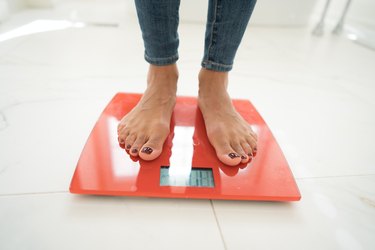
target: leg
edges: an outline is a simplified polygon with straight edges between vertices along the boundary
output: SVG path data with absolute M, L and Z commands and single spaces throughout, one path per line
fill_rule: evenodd
M 215 149 L 218 158 L 224 163 L 228 165 L 235 165 L 248 162 L 256 153 L 256 145 L 257 137 L 248 124 L 234 108 L 227 92 L 228 78 L 228 73 L 232 68 L 234 58 L 243 36 L 255 4 L 256 0 L 241 0 L 237 1 L 223 0 L 210 0 L 206 30 L 204 56 L 202 60 L 202 68 L 199 74 L 199 106 L 202 112 L 205 122 L 208 138 Z
M 179 20 L 179 10 L 180 0 L 135 0 L 137 14 L 143 38 L 145 50 L 144 57 L 146 61 L 153 65 L 157 65 L 161 66 L 175 63 L 178 59 L 178 50 L 179 40 L 177 31 Z
M 158 157 L 161 153 L 164 142 L 170 131 L 170 121 L 175 103 L 177 86 L 178 72 L 176 64 L 178 57 L 177 51 L 179 42 L 177 31 L 179 16 L 178 12 L 180 0 L 135 0 L 138 18 L 142 33 L 145 48 L 144 57 L 146 61 L 150 64 L 147 79 L 147 88 L 138 104 L 127 115 L 123 117 L 118 126 L 118 139 L 120 144 L 134 156 L 139 156 L 145 160 L 152 160 Z

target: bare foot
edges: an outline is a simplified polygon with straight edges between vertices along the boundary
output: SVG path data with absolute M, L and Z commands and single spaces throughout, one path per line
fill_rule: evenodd
M 228 73 L 209 70 L 202 68 L 199 74 L 199 96 L 198 101 L 199 107 L 202 112 L 205 123 L 208 138 L 210 142 L 215 149 L 218 159 L 227 165 L 234 166 L 240 163 L 245 163 L 255 156 L 257 148 L 257 136 L 252 130 L 250 126 L 235 109 L 227 92 L 228 78 Z
M 123 117 L 118 126 L 118 139 L 120 144 L 133 156 L 139 156 L 145 160 L 152 160 L 156 158 L 161 154 L 163 145 L 170 131 L 170 123 L 171 117 L 176 100 L 176 92 L 177 88 L 178 72 L 176 64 L 175 65 L 159 66 L 150 65 L 147 81 L 147 88 L 140 101 L 128 114 Z

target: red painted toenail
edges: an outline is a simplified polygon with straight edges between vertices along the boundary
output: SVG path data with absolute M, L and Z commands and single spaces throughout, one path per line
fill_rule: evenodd
M 151 154 L 153 151 L 153 149 L 149 147 L 144 147 L 141 152 L 148 154 Z
M 131 145 L 129 144 L 125 147 L 128 149 L 132 148 L 131 147 Z
M 233 153 L 229 153 L 228 156 L 232 159 L 239 157 L 241 157 L 237 154 Z
M 139 151 L 137 149 L 133 149 L 132 152 L 133 153 L 137 153 Z

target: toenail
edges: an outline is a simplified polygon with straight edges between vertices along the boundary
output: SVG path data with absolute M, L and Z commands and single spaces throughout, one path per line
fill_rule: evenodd
M 239 157 L 240 157 L 240 156 L 234 153 L 229 153 L 228 156 L 232 159 Z
M 250 153 L 248 153 L 248 156 L 251 158 L 254 156 Z
M 241 159 L 246 159 L 248 157 L 244 156 L 241 156 Z
M 132 148 L 131 147 L 131 145 L 129 144 L 125 147 L 128 149 Z
M 139 151 L 137 149 L 133 149 L 131 152 L 133 153 L 137 153 Z
M 151 154 L 153 151 L 153 149 L 149 147 L 144 147 L 141 152 L 148 154 Z

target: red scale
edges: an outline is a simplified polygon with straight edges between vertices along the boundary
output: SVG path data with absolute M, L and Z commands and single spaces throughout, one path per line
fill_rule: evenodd
M 225 165 L 217 159 L 214 149 L 208 140 L 202 115 L 197 106 L 197 99 L 192 97 L 178 97 L 171 121 L 171 131 L 164 145 L 162 154 L 156 159 L 152 161 L 145 161 L 138 157 L 132 157 L 124 149 L 119 146 L 117 139 L 117 126 L 121 118 L 131 110 L 141 98 L 140 94 L 117 93 L 102 113 L 92 131 L 80 156 L 70 187 L 70 192 L 78 194 L 86 194 L 124 196 L 135 196 L 177 198 L 243 200 L 298 201 L 301 197 L 297 186 L 284 155 L 267 125 L 251 103 L 246 100 L 232 100 L 235 108 L 251 126 L 258 136 L 258 149 L 257 154 L 251 162 L 233 167 Z

